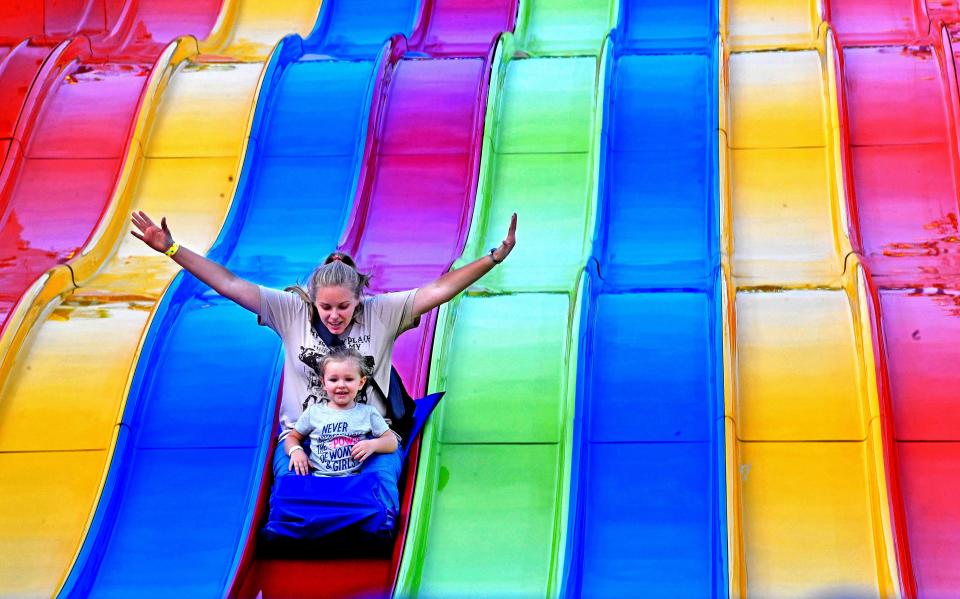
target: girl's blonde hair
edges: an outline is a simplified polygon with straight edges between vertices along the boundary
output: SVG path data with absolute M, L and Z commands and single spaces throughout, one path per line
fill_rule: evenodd
M 312 308 L 319 289 L 330 287 L 341 287 L 351 290 L 359 303 L 354 313 L 354 320 L 358 320 L 364 307 L 362 302 L 364 289 L 369 286 L 370 275 L 359 272 L 352 257 L 342 252 L 333 252 L 313 271 L 308 280 L 306 288 L 300 285 L 292 286 L 284 290 L 296 293 Z
M 373 374 L 373 370 L 364 357 L 358 350 L 344 345 L 335 347 L 319 359 L 317 368 L 321 378 L 324 376 L 325 369 L 328 364 L 332 362 L 354 362 L 360 376 L 369 379 Z

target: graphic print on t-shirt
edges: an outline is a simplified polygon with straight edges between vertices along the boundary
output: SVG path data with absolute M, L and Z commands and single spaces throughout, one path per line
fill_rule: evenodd
M 348 336 L 344 339 L 344 344 L 354 350 L 361 351 L 361 346 L 365 344 L 369 345 L 371 336 L 368 334 L 356 337 Z M 372 359 L 372 356 L 364 356 L 370 359 Z
M 306 367 L 305 371 L 309 393 L 302 403 L 303 410 L 325 398 L 322 386 L 322 381 L 319 371 L 319 362 L 330 350 L 312 327 L 310 329 L 311 337 L 314 342 L 312 346 L 300 346 L 298 358 Z M 369 344 L 370 334 L 357 337 L 347 336 L 344 340 L 345 345 L 358 351 L 364 343 Z M 364 362 L 371 372 L 375 369 L 375 357 L 370 355 L 363 355 Z M 357 403 L 367 403 L 365 388 L 356 398 Z
M 312 451 L 319 466 L 318 470 L 326 474 L 345 474 L 359 468 L 360 463 L 351 456 L 354 445 L 368 437 L 364 431 L 350 430 L 346 421 L 335 421 L 326 424 L 318 431 L 318 435 L 312 438 Z
M 301 345 L 298 357 L 301 362 L 307 367 L 304 370 L 306 375 L 309 394 L 304 400 L 302 406 L 304 410 L 315 403 L 323 396 L 322 381 L 319 372 L 319 360 L 330 351 L 320 338 L 318 334 L 311 328 L 310 332 L 315 344 L 309 347 Z

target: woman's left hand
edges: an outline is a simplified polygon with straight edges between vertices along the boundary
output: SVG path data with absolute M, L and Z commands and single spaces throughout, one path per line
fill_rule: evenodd
M 413 316 L 419 316 L 450 300 L 458 294 L 465 290 L 507 257 L 512 251 L 516 243 L 517 214 L 513 213 L 506 237 L 498 247 L 493 249 L 490 254 L 482 254 L 475 260 L 461 267 L 446 273 L 434 281 L 420 287 L 416 292 L 414 299 L 412 312 Z
M 499 262 L 503 261 L 511 253 L 516 243 L 515 235 L 517 223 L 517 214 L 513 213 L 506 237 L 502 242 L 499 247 L 494 250 L 493 257 Z

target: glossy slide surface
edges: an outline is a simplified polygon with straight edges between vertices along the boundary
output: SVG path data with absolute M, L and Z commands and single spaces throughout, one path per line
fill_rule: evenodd
M 431 388 L 448 392 L 426 430 L 411 523 L 395 596 L 540 596 L 557 593 L 566 515 L 569 442 L 575 344 L 577 291 L 581 271 L 589 251 L 595 200 L 599 57 L 515 59 L 514 37 L 505 35 L 493 64 L 477 205 L 463 262 L 473 260 L 501 242 L 512 212 L 518 211 L 524 238 L 505 263 L 487 274 L 472 290 L 441 309 L 431 369 Z
M 422 38 L 419 29 L 431 23 L 432 49 L 445 55 L 462 53 L 459 60 L 428 58 L 416 53 L 404 56 L 406 46 L 402 40 L 396 41 L 381 81 L 371 121 L 380 125 L 372 130 L 370 143 L 377 149 L 362 166 L 357 199 L 340 247 L 355 256 L 362 269 L 372 273 L 375 292 L 413 288 L 440 276 L 461 253 L 475 197 L 491 46 L 487 46 L 480 55 L 471 56 L 458 28 L 444 29 L 443 23 L 458 23 L 457 15 L 477 15 L 477 6 L 439 2 L 425 6 L 411 38 Z M 409 500 L 412 495 L 416 458 L 412 454 L 407 465 L 408 474 L 397 541 L 392 555 L 305 560 L 275 559 L 253 552 L 230 593 L 235 596 L 306 597 L 389 596 L 403 546 Z M 415 331 L 406 333 L 397 344 L 394 361 L 412 394 L 424 395 L 434 319 L 431 315 Z M 505 16 L 496 29 L 512 29 L 511 2 L 484 3 L 492 14 Z M 345 56 L 356 56 L 363 48 L 362 40 L 371 38 L 371 32 L 356 31 L 359 46 L 345 49 Z M 432 232 L 411 245 L 411 229 L 424 226 Z M 325 7 L 346 21 L 347 6 L 330 4 Z M 266 495 L 262 495 L 257 524 L 265 517 Z M 322 586 L 304 584 L 304 580 L 325 580 Z M 316 44 L 321 48 L 328 43 L 320 39 Z
M 0 163 L 4 162 L 6 145 L 12 141 L 25 104 L 36 112 L 45 94 L 57 91 L 62 70 L 71 69 L 83 75 L 81 83 L 88 89 L 91 81 L 115 79 L 119 74 L 115 69 L 97 77 L 98 61 L 90 61 L 92 52 L 103 62 L 129 62 L 138 58 L 148 68 L 157 59 L 166 44 L 181 35 L 206 36 L 214 25 L 223 0 L 153 0 L 149 3 L 129 0 L 85 0 L 62 2 L 58 0 L 18 0 L 4 3 L 0 10 L 0 145 Z M 17 136 L 21 147 L 15 157 L 20 158 L 30 124 L 26 123 Z M 94 63 L 82 69 L 69 61 L 83 59 Z M 89 99 L 91 92 L 75 95 L 73 101 Z M 144 79 L 142 74 L 131 68 L 129 76 Z M 36 115 L 26 114 L 24 120 L 36 119 Z M 81 108 L 79 112 L 89 115 L 90 110 Z M 71 50 L 64 59 L 64 51 L 72 46 Z M 64 117 L 61 105 L 60 118 Z
M 190 2 L 183 0 L 17 0 L 5 3 L 0 9 L 0 39 L 30 39 L 37 42 L 55 42 L 78 37 L 88 38 L 94 46 L 105 48 L 123 48 L 126 53 L 134 42 L 147 46 L 164 43 L 168 40 L 196 29 L 208 27 L 211 17 L 215 19 L 223 0 L 194 0 Z
M 179 34 L 206 37 L 215 23 L 220 3 L 207 1 L 196 7 L 184 0 L 164 3 L 169 13 L 164 17 L 131 8 L 116 26 L 120 29 L 134 19 L 139 36 L 99 35 L 65 41 L 51 50 L 48 43 L 25 40 L 2 60 L 0 74 L 0 138 L 8 138 L 11 147 L 0 169 L 0 200 L 5 216 L 0 228 L 0 331 L 6 328 L 11 311 L 43 272 L 76 256 L 88 242 L 108 210 L 125 161 L 131 150 L 129 145 L 151 73 L 165 46 Z M 172 16 L 185 16 L 178 30 L 165 21 Z
M 273 332 L 256 325 L 255 317 L 190 276 L 180 275 L 168 290 L 148 332 L 123 418 L 125 434 L 115 454 L 110 483 L 88 546 L 89 556 L 73 590 L 77 596 L 133 592 L 162 595 L 173 588 L 192 595 L 221 596 L 232 579 L 242 553 L 273 428 L 280 344 Z M 308 275 L 316 259 L 333 247 L 349 211 L 364 139 L 376 61 L 296 61 L 303 53 L 300 38 L 287 38 L 277 51 L 265 75 L 241 181 L 225 227 L 209 254 L 241 277 L 280 289 Z M 319 97 L 312 103 L 303 93 L 311 88 Z
M 6 161 L 6 149 L 13 140 L 18 120 L 29 92 L 40 71 L 42 66 L 56 46 L 51 43 L 40 43 L 27 39 L 13 39 L 9 40 L 0 40 L 0 142 L 6 144 L 0 152 L 0 166 Z
M 38 41 L 62 40 L 80 36 L 95 38 L 106 36 L 124 17 L 124 9 L 130 0 L 19 0 L 4 3 L 0 8 L 0 41 L 31 39 Z
M 608 0 L 525 0 L 520 2 L 517 26 L 517 46 L 529 54 L 539 56 L 561 56 L 596 55 L 600 53 L 604 39 L 617 22 L 620 2 Z
M 311 40 L 315 45 L 312 51 L 332 58 L 371 57 L 378 53 L 389 36 L 397 33 L 411 38 L 419 21 L 422 6 L 429 0 L 351 0 L 347 2 L 336 0 L 323 5 L 318 25 Z
M 724 42 L 731 51 L 782 49 L 804 49 L 812 47 L 817 44 L 818 30 L 824 19 L 823 4 L 820 0 L 728 0 L 721 4 L 721 24 Z
M 453 56 L 476 57 L 486 55 L 500 31 L 513 31 L 520 0 L 355 0 L 348 3 L 332 2 L 329 10 L 324 10 L 316 33 L 319 40 L 315 52 L 333 57 L 368 56 L 376 53 L 382 45 L 385 36 L 395 33 L 407 35 L 409 50 L 431 56 Z
M 728 392 L 726 407 L 730 490 L 731 594 L 768 597 L 835 596 L 897 596 L 900 591 L 888 503 L 869 301 L 863 274 L 847 238 L 843 172 L 839 146 L 836 53 L 831 30 L 810 19 L 811 30 L 771 40 L 783 19 L 758 30 L 766 3 L 748 2 L 743 6 L 730 2 L 727 35 L 737 42 L 725 58 L 726 88 L 721 88 L 723 169 L 726 181 L 724 249 L 729 275 L 727 290 Z M 803 48 L 801 40 L 817 40 Z M 738 22 L 734 14 L 748 15 Z
M 161 292 L 176 272 L 173 263 L 161 258 L 126 233 L 124 223 L 129 209 L 143 209 L 154 215 L 166 214 L 180 242 L 202 252 L 209 246 L 222 223 L 232 195 L 263 60 L 271 47 L 244 43 L 239 54 L 251 61 L 260 52 L 261 62 L 205 62 L 193 42 L 184 41 L 171 61 L 176 67 L 163 83 L 163 91 L 151 106 L 152 130 L 143 134 L 131 172 L 117 193 L 118 226 L 104 231 L 97 246 L 100 258 L 73 268 L 79 290 L 44 307 L 43 318 L 12 360 L 0 404 L 0 447 L 4 476 L 4 555 L 2 580 L 16 586 L 11 594 L 54 595 L 74 561 L 97 502 L 115 441 L 125 428 L 119 422 L 142 334 Z M 278 6 L 248 2 L 232 7 L 231 16 L 213 36 L 214 45 L 204 47 L 223 56 L 232 51 L 215 36 L 230 33 L 230 39 L 267 39 L 264 22 L 275 25 L 274 42 L 290 30 L 308 31 L 317 16 L 317 3 L 290 3 L 270 21 L 263 16 Z M 58 423 L 56 435 L 36 434 L 39 421 Z M 34 550 L 24 551 L 26 540 Z
M 518 7 L 522 0 L 424 0 L 415 39 L 411 41 L 411 47 L 435 56 L 445 55 L 474 56 L 486 55 L 502 31 L 513 31 L 516 23 Z
M 882 371 L 887 383 L 885 403 L 888 431 L 892 444 L 891 498 L 898 523 L 902 520 L 901 569 L 905 594 L 912 597 L 950 598 L 960 586 L 960 512 L 955 497 L 960 488 L 960 410 L 956 401 L 959 378 L 955 365 L 960 355 L 960 244 L 958 224 L 960 184 L 957 138 L 958 111 L 955 40 L 938 25 L 931 26 L 920 6 L 908 1 L 888 8 L 885 19 L 870 18 L 866 3 L 848 0 L 831 3 L 843 49 L 852 230 L 859 241 L 856 248 L 872 276 L 883 352 Z M 861 18 L 840 18 L 850 13 Z
M 587 270 L 581 319 L 567 567 L 563 597 L 621 597 L 626 596 L 727 597 L 722 368 L 719 217 L 717 186 L 717 14 L 714 2 L 691 0 L 662 11 L 645 2 L 624 2 L 608 63 L 600 195 L 592 267 Z
M 109 57 L 109 62 L 129 60 L 135 57 L 152 62 L 159 56 L 165 45 L 180 35 L 191 35 L 202 38 L 209 33 L 220 11 L 223 0 L 153 0 L 146 2 L 131 0 L 12 0 L 0 6 L 0 140 L 12 140 L 20 113 L 28 96 L 38 93 L 31 89 L 35 82 L 43 84 L 50 74 L 49 69 L 45 77 L 38 77 L 45 62 L 54 62 L 63 49 L 76 42 L 102 59 Z M 1 160 L 6 152 L 0 152 Z
M 948 18 L 951 13 L 956 14 L 956 4 L 952 2 L 942 2 L 935 0 L 875 0 L 827 0 L 823 3 L 829 11 L 829 20 L 836 33 L 840 45 L 845 46 L 853 44 L 863 46 L 888 46 L 898 43 L 910 44 L 926 40 L 931 32 L 931 12 L 942 18 Z

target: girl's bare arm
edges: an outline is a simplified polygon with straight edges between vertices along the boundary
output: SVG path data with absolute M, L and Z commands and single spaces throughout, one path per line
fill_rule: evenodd
M 288 469 L 295 471 L 296 474 L 303 475 L 309 474 L 309 461 L 304 451 L 301 444 L 304 438 L 298 431 L 293 430 L 284 438 L 284 448 L 290 459 Z M 300 447 L 302 449 L 291 452 L 295 447 Z

